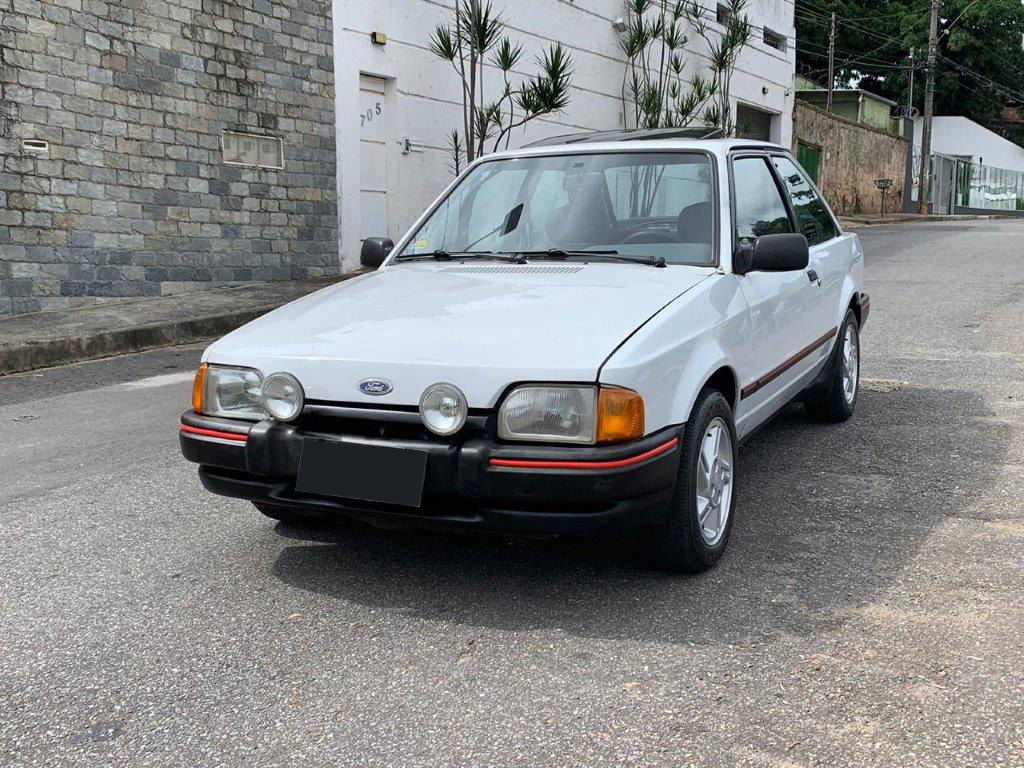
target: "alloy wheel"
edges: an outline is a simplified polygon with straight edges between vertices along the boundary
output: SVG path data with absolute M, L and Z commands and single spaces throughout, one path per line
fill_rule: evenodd
M 696 494 L 698 523 L 703 541 L 709 546 L 715 546 L 721 539 L 726 529 L 731 508 L 733 485 L 733 468 L 734 454 L 731 433 L 725 421 L 720 417 L 716 417 L 709 424 L 701 441 L 696 472 Z
M 848 325 L 844 335 L 842 351 L 843 367 L 842 378 L 843 393 L 847 404 L 852 404 L 857 392 L 859 368 L 859 340 L 856 329 L 853 325 Z

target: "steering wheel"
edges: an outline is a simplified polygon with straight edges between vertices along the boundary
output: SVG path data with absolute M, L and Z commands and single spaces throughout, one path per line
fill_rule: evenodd
M 669 233 L 652 229 L 636 232 L 626 237 L 620 241 L 620 244 L 639 243 L 679 243 L 678 238 L 674 237 Z

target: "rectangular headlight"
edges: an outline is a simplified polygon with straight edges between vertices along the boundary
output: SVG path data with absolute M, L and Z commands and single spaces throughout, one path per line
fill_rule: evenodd
M 498 433 L 500 438 L 509 440 L 591 444 L 595 443 L 596 423 L 597 388 L 593 386 L 567 385 L 529 385 L 516 388 L 506 397 L 499 410 L 498 419 Z
M 267 418 L 261 404 L 262 377 L 259 371 L 249 368 L 209 365 L 206 370 L 203 392 L 202 413 L 211 416 L 257 420 Z

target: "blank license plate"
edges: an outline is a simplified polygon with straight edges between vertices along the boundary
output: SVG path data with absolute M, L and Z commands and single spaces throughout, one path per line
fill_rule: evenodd
M 420 507 L 424 482 L 427 453 L 422 451 L 381 446 L 307 439 L 303 442 L 296 481 L 296 490 L 305 493 L 416 507 Z

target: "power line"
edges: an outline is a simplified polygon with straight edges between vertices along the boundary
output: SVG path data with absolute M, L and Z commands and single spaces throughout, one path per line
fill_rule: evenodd
M 1013 95 L 1019 100 L 1024 100 L 1024 92 L 1019 91 L 999 83 L 986 76 L 980 74 L 944 55 L 938 54 L 940 58 L 949 63 L 959 70 L 974 77 L 978 81 L 989 85 L 997 89 Z
M 797 17 L 812 21 L 822 25 L 829 24 L 831 20 L 830 14 L 822 14 L 812 9 L 798 8 L 795 13 Z M 837 23 L 855 30 L 869 37 L 876 39 L 888 41 L 892 40 L 898 44 L 902 44 L 902 42 L 868 29 L 862 28 L 843 19 L 837 16 Z
M 939 37 L 940 40 L 947 35 L 952 27 L 980 0 L 972 0 L 954 20 L 948 24 L 946 28 Z
M 844 61 L 855 59 L 859 61 L 863 60 L 867 64 L 872 64 L 880 66 L 891 66 L 901 68 L 905 68 L 904 64 L 895 63 L 890 60 L 885 60 L 865 54 L 859 54 L 847 50 L 835 49 L 835 53 L 848 56 Z M 796 42 L 796 48 L 804 53 L 823 57 L 826 55 L 821 51 L 827 51 L 826 47 L 816 43 L 802 40 Z M 812 46 L 818 50 L 809 50 L 800 46 Z
M 847 54 L 847 58 L 839 64 L 839 68 L 847 68 L 860 62 L 865 62 L 872 59 L 876 62 L 880 61 L 872 56 L 887 47 L 893 47 L 904 48 L 906 44 L 893 38 L 881 37 L 884 41 L 883 43 L 870 50 L 865 53 L 857 53 L 845 51 L 838 52 Z M 828 21 L 831 25 L 831 16 Z M 840 21 L 837 16 L 836 21 Z M 879 39 L 878 35 L 875 39 Z
M 836 22 L 859 32 L 864 35 L 875 39 L 889 42 L 900 47 L 906 47 L 907 43 L 903 40 L 888 36 L 837 15 Z M 796 7 L 795 12 L 798 16 L 802 14 L 805 19 L 815 21 L 821 24 L 829 23 L 831 12 L 813 4 L 810 0 L 800 0 L 800 2 L 808 4 L 809 7 L 804 8 Z M 913 20 L 903 32 L 904 35 L 909 32 L 922 21 L 928 19 L 927 13 Z

